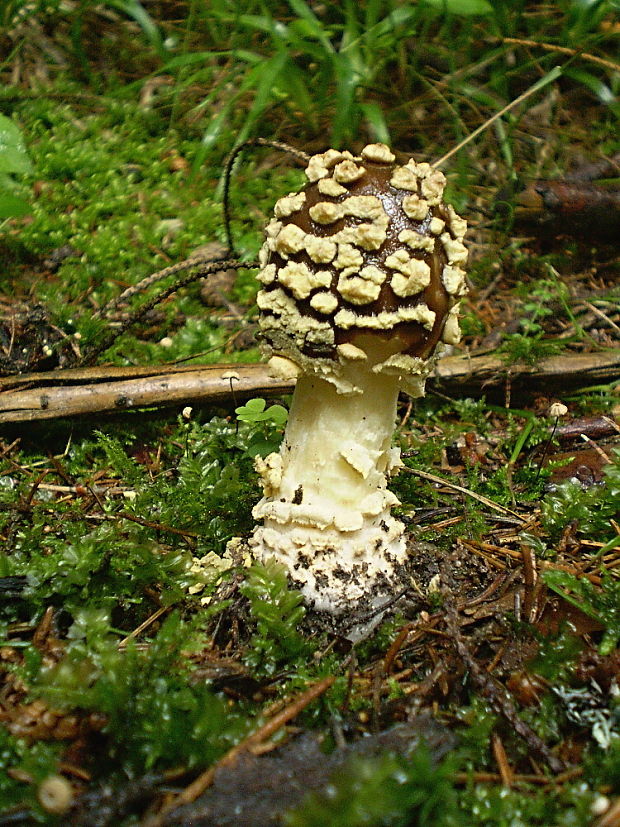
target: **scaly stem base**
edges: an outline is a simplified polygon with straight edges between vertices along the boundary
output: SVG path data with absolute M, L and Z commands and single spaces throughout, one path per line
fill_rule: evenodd
M 398 464 L 399 451 L 391 447 L 399 383 L 398 377 L 373 373 L 370 369 L 356 376 L 357 394 L 343 395 L 329 382 L 315 376 L 303 376 L 298 380 L 285 436 L 280 452 L 256 463 L 263 480 L 264 497 L 254 509 L 254 516 L 264 521 L 249 540 L 254 554 L 260 561 L 273 557 L 285 565 L 293 581 L 316 609 L 338 614 L 352 609 L 363 599 L 379 603 L 393 592 L 406 556 L 403 524 L 391 516 L 389 509 L 399 501 L 387 488 L 387 475 Z

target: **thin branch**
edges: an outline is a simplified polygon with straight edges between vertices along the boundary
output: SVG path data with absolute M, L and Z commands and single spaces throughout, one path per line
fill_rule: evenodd
M 403 466 L 399 470 L 407 472 L 429 481 L 446 486 L 477 500 L 493 510 L 500 511 L 501 513 L 508 514 L 522 522 L 527 522 L 522 516 L 511 510 L 477 493 L 430 473 L 424 471 Z
M 246 268 L 250 269 L 258 267 L 258 262 L 243 263 L 236 259 L 223 259 L 204 264 L 196 271 L 186 276 L 163 290 L 154 297 L 146 302 L 129 316 L 118 328 L 112 331 L 96 346 L 87 353 L 82 361 L 82 365 L 90 365 L 133 325 L 141 319 L 158 304 L 183 287 L 201 278 L 221 270 Z
M 507 37 L 501 39 L 501 42 L 508 43 L 536 48 L 540 48 L 544 50 L 568 55 L 572 57 L 581 58 L 615 72 L 620 72 L 620 64 L 598 57 L 593 54 L 570 48 L 544 42 L 540 42 L 527 39 Z
M 207 365 L 100 366 L 64 369 L 0 377 L 0 423 L 40 420 L 151 407 L 182 407 L 189 404 L 228 404 L 232 399 L 230 381 L 231 371 L 235 381 L 234 392 L 241 398 L 279 395 L 292 392 L 294 381 L 270 378 L 266 364 L 237 364 Z M 604 382 L 612 384 L 620 379 L 620 350 L 593 354 L 577 354 L 550 357 L 533 366 L 521 365 L 512 367 L 512 383 L 530 394 L 543 387 L 547 393 L 553 388 L 567 389 Z M 499 357 L 482 353 L 447 356 L 438 360 L 434 376 L 429 377 L 429 390 L 436 389 L 461 395 L 488 394 L 503 386 L 506 367 Z M 583 420 L 564 426 L 566 433 L 559 434 L 562 439 L 578 438 L 582 432 L 597 437 L 618 432 L 620 427 L 611 419 Z M 433 482 L 453 486 L 449 481 L 438 477 Z
M 248 147 L 255 146 L 271 147 L 290 155 L 303 163 L 307 163 L 310 157 L 308 154 L 285 143 L 261 138 L 254 138 L 243 142 L 232 151 L 226 160 L 223 179 L 224 183 L 223 192 L 223 214 L 226 243 L 231 255 L 236 255 L 231 228 L 230 203 L 229 195 L 230 183 L 233 167 L 239 155 Z
M 171 607 L 169 606 L 161 606 L 144 621 L 117 644 L 119 649 L 125 648 L 129 642 L 133 640 L 147 628 L 165 613 L 170 611 Z

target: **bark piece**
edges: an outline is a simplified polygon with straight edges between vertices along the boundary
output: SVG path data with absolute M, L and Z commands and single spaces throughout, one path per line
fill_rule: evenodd
M 275 396 L 292 392 L 295 384 L 294 379 L 276 379 L 269 376 L 267 366 L 260 364 L 218 365 L 208 366 L 180 366 L 174 365 L 131 367 L 101 366 L 16 375 L 0 378 L 0 423 L 29 421 L 131 410 L 143 407 L 182 407 L 189 404 L 225 404 L 253 396 Z M 549 392 L 555 388 L 564 392 L 577 387 L 620 380 L 620 349 L 595 353 L 549 357 L 536 365 L 513 365 L 509 369 L 499 357 L 489 354 L 448 356 L 439 360 L 429 381 L 429 387 L 456 394 L 503 394 L 508 376 L 514 393 Z

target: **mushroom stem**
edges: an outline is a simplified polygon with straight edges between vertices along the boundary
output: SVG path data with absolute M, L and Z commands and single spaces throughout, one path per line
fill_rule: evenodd
M 390 516 L 390 508 L 399 501 L 387 488 L 387 476 L 399 461 L 399 451 L 391 447 L 400 377 L 376 373 L 366 363 L 364 371 L 357 368 L 355 379 L 357 393 L 341 394 L 332 383 L 313 375 L 302 375 L 297 383 L 285 436 L 280 452 L 257 462 L 263 481 L 264 497 L 254 509 L 254 516 L 265 523 L 255 531 L 250 542 L 257 557 L 263 560 L 274 557 L 286 566 L 292 579 L 315 608 L 337 614 L 369 594 L 379 601 L 393 590 L 398 566 L 405 560 L 404 525 Z

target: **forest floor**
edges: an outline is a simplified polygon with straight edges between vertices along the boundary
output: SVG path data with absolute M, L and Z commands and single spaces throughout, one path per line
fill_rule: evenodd
M 613 4 L 599 3 L 587 14 L 574 2 L 553 13 L 535 4 L 515 3 L 510 21 L 481 0 L 452 0 L 453 18 L 429 6 L 368 5 L 358 54 L 351 7 L 341 20 L 337 5 L 251 3 L 233 20 L 227 3 L 182 5 L 83 4 L 80 13 L 15 5 L 3 39 L 0 158 L 0 808 L 0 824 L 144 825 L 448 825 L 613 827 L 620 824 L 620 300 L 617 254 L 619 172 Z M 469 220 L 469 293 L 463 304 L 463 341 L 439 366 L 422 400 L 400 399 L 397 435 L 405 466 L 391 482 L 410 541 L 412 586 L 374 626 L 366 615 L 333 620 L 306 609 L 278 566 L 234 566 L 226 543 L 253 530 L 252 508 L 261 495 L 252 459 L 279 446 L 290 396 L 266 382 L 256 341 L 255 268 L 228 268 L 202 279 L 197 265 L 144 284 L 145 277 L 198 256 L 202 263 L 227 254 L 221 170 L 232 146 L 256 135 L 312 151 L 388 138 L 404 159 L 436 160 L 498 110 L 542 80 L 540 89 L 445 162 L 448 200 Z M 272 147 L 248 147 L 233 172 L 229 193 L 234 243 L 242 262 L 254 262 L 275 200 L 303 183 L 302 167 Z M 172 403 L 161 394 L 135 410 L 103 403 L 103 383 L 222 364 L 247 367 L 247 386 L 213 396 L 192 386 Z M 87 407 L 65 415 L 79 393 L 90 397 Z M 22 395 L 32 390 L 49 401 L 35 407 Z M 241 405 L 251 398 L 275 397 L 277 403 Z

